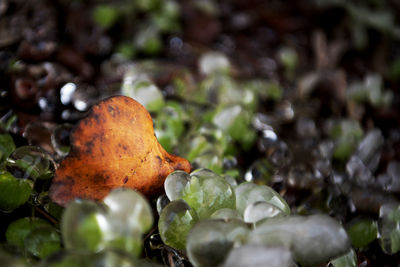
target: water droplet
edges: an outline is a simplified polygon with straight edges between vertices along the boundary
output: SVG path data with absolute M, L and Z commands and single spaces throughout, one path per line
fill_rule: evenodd
M 207 75 L 213 74 L 217 72 L 224 73 L 229 71 L 230 69 L 230 63 L 228 59 L 224 54 L 217 52 L 209 52 L 201 56 L 199 63 L 199 68 L 201 73 Z
M 40 97 L 38 101 L 39 107 L 43 110 L 45 110 L 47 108 L 48 104 L 48 102 L 46 98 L 42 97 Z
M 63 157 L 67 155 L 69 153 L 70 149 L 70 134 L 72 130 L 73 126 L 69 124 L 64 124 L 56 127 L 53 131 L 51 135 L 51 142 L 53 147 L 57 154 Z
M 262 185 L 263 184 L 271 184 L 275 182 L 279 182 L 279 176 L 276 176 L 277 172 L 277 170 L 268 160 L 264 159 L 259 159 L 254 162 L 245 173 L 244 177 L 246 181 L 251 182 Z
M 292 159 L 291 151 L 289 149 L 287 145 L 284 141 L 277 139 L 279 140 L 272 140 L 268 138 L 261 138 L 259 141 L 258 146 L 260 150 L 261 151 L 266 153 L 267 158 L 270 162 L 271 163 L 279 169 L 289 165 Z
M 169 44 L 172 49 L 181 50 L 183 47 L 183 40 L 180 38 L 176 36 L 175 36 L 170 39 Z
M 324 181 L 323 180 L 320 173 L 315 171 L 311 166 L 304 164 L 298 163 L 300 164 L 297 164 L 291 168 L 287 177 L 287 181 L 289 185 L 296 188 L 305 189 L 312 189 L 316 187 L 320 187 L 322 186 Z
M 72 101 L 72 97 L 77 88 L 76 84 L 72 83 L 66 83 L 60 90 L 60 99 L 62 104 L 67 105 Z
M 384 137 L 379 129 L 375 129 L 368 132 L 359 144 L 355 154 L 364 164 L 372 173 L 377 169 L 380 159 L 380 151 L 383 145 L 384 141 Z
M 92 105 L 98 101 L 98 92 L 95 87 L 91 86 L 83 85 L 79 85 L 73 93 L 71 99 L 74 106 L 78 111 L 87 111 Z

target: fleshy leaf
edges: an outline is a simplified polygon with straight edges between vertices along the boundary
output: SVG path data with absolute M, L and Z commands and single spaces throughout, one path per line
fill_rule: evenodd
M 62 162 L 56 173 L 49 192 L 51 199 L 64 207 L 71 200 L 75 198 L 101 200 L 113 189 L 119 187 L 128 187 L 139 191 L 148 196 L 154 196 L 162 192 L 164 181 L 168 174 L 176 170 L 190 171 L 191 167 L 187 160 L 167 153 L 158 142 L 154 134 L 153 123 L 150 115 L 146 109 L 136 101 L 128 97 L 122 96 L 116 96 L 103 101 L 93 107 L 90 114 L 85 119 L 81 120 L 73 131 L 71 137 L 72 148 L 70 153 Z

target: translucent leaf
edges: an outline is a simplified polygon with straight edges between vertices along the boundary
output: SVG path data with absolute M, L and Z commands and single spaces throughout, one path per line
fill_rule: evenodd
M 256 185 L 252 183 L 243 183 L 236 188 L 237 197 L 236 206 L 238 210 L 244 214 L 244 210 L 248 207 L 247 206 L 259 201 L 263 201 L 269 203 L 282 210 L 283 214 L 290 214 L 290 209 L 288 205 L 284 199 L 274 190 L 270 187 L 265 185 Z
M 223 220 L 234 219 L 241 220 L 243 219 L 240 213 L 236 210 L 228 208 L 223 208 L 214 212 L 210 217 L 210 218 L 215 219 L 225 219 Z
M 103 208 L 93 201 L 85 200 L 80 201 L 73 201 L 65 210 L 63 214 L 60 226 L 65 248 L 90 252 L 95 252 L 105 248 L 105 241 L 106 237 L 105 234 L 111 235 L 111 232 L 109 223 L 106 219 Z
M 380 237 L 379 238 L 380 244 L 383 251 L 388 254 L 394 254 L 400 251 L 400 205 L 397 203 L 389 203 L 381 206 L 379 213 L 378 228 Z
M 191 178 L 189 174 L 183 171 L 178 170 L 168 175 L 164 183 L 164 186 L 165 192 L 171 202 L 172 201 L 181 198 L 183 189 L 184 189 L 187 183 L 189 183 Z
M 198 221 L 198 217 L 196 213 L 185 201 L 181 200 L 176 200 L 169 203 L 162 211 L 159 219 L 158 228 L 162 239 L 164 243 L 177 249 L 182 250 L 186 247 L 186 239 L 189 231 L 194 225 Z
M 225 267 L 241 267 L 245 266 L 270 267 L 290 267 L 294 266 L 290 250 L 282 247 L 266 247 L 258 245 L 245 245 L 240 247 L 233 249 L 229 254 L 225 262 L 222 266 Z
M 186 201 L 190 207 L 196 211 L 200 219 L 209 218 L 212 213 L 221 208 L 235 208 L 235 196 L 233 190 L 227 181 L 223 178 L 208 170 L 209 175 L 194 172 L 190 181 L 185 187 L 182 194 L 182 199 Z
M 331 264 L 335 267 L 356 267 L 357 265 L 357 256 L 354 250 L 352 248 L 349 252 L 344 255 L 337 258 L 331 261 Z
M 121 89 L 123 95 L 128 96 L 136 100 L 140 103 L 149 111 L 159 111 L 164 105 L 164 99 L 162 94 L 159 88 L 148 79 L 140 78 L 135 79 L 132 81 L 129 75 L 133 75 L 128 72 L 125 77 L 123 85 Z
M 287 215 L 283 210 L 272 204 L 264 201 L 257 201 L 247 206 L 244 212 L 244 221 L 248 223 L 255 223 L 263 219 L 268 218 Z
M 249 231 L 248 227 L 244 222 L 237 220 L 204 220 L 197 223 L 190 232 L 188 236 L 186 245 L 189 259 L 193 265 L 197 267 L 202 266 L 217 266 L 222 263 L 223 263 L 231 249 L 236 245 L 240 245 L 246 242 Z
M 290 216 L 279 218 L 273 218 L 267 219 L 257 224 L 256 229 L 251 232 L 249 236 L 249 242 L 255 244 L 261 244 L 267 246 L 283 246 L 291 249 L 294 259 L 302 265 L 314 265 L 323 263 L 328 261 L 347 252 L 350 248 L 350 243 L 346 232 L 340 224 L 332 218 L 326 215 L 314 215 L 306 217 L 296 216 Z
M 229 72 L 231 67 L 230 64 L 229 60 L 224 54 L 217 52 L 209 52 L 203 55 L 202 55 L 199 61 L 199 66 L 200 70 L 203 74 L 208 75 L 213 74 L 217 72 L 223 74 L 223 73 L 227 73 Z
M 119 230 L 122 235 L 128 234 L 135 232 L 145 233 L 150 230 L 153 224 L 153 216 L 151 208 L 147 200 L 138 192 L 127 188 L 120 188 L 112 191 L 110 193 L 104 200 L 104 202 L 108 207 L 107 217 L 113 229 Z

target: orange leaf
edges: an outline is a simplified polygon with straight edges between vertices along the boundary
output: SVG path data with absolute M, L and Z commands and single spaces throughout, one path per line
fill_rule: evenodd
M 176 169 L 190 172 L 191 166 L 187 160 L 167 153 L 158 142 L 154 134 L 153 123 L 150 115 L 144 107 L 133 99 L 123 96 L 116 96 L 101 102 L 93 107 L 90 114 L 78 123 L 71 136 L 72 149 L 70 153 L 62 162 L 56 173 L 49 191 L 50 198 L 57 203 L 64 206 L 71 200 L 75 198 L 101 200 L 113 189 L 119 187 L 128 187 L 137 190 L 150 197 L 162 193 L 165 177 Z

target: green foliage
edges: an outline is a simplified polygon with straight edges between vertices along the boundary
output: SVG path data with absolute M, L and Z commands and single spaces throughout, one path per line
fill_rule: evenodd
M 162 2 L 161 0 L 139 0 L 135 1 L 135 4 L 138 9 L 142 11 L 150 11 L 155 10 L 159 8 Z
M 8 157 L 15 149 L 16 147 L 12 138 L 9 134 L 0 134 L 0 163 L 3 163 Z
M 21 218 L 11 223 L 8 227 L 6 232 L 6 236 L 7 242 L 11 245 L 18 247 L 20 251 L 27 255 L 32 255 L 43 259 L 47 257 L 53 253 L 61 249 L 61 242 L 60 237 L 58 233 L 55 228 L 51 226 L 48 222 L 38 218 Z
M 141 254 L 142 245 L 141 236 L 150 229 L 153 223 L 153 217 L 151 209 L 148 203 L 141 194 L 129 189 L 125 189 L 121 188 L 113 191 L 105 198 L 103 204 L 96 203 L 92 201 L 86 200 L 72 202 L 66 209 L 61 220 L 61 231 L 63 238 L 65 248 L 73 250 L 80 250 L 81 252 L 92 253 L 98 252 L 108 248 L 115 248 L 137 256 Z
M 152 112 L 156 112 L 164 107 L 164 99 L 160 89 L 152 82 L 147 79 L 138 77 L 135 69 L 131 69 L 131 71 L 125 74 L 124 81 L 123 85 L 121 89 L 123 95 L 128 96 L 136 100 L 144 106 L 148 111 Z
M 25 237 L 24 242 L 24 246 L 26 251 L 32 255 L 40 258 L 44 259 L 61 249 L 61 242 L 60 237 L 56 229 L 51 226 L 45 226 L 43 227 L 38 227 L 34 229 Z
M 354 250 L 352 248 L 348 253 L 333 260 L 331 262 L 334 267 L 356 267 L 357 265 L 357 256 Z
M 94 9 L 93 14 L 93 20 L 100 26 L 105 29 L 107 29 L 113 26 L 117 20 L 119 16 L 119 11 L 117 8 L 110 5 L 104 5 L 106 4 L 102 5 L 99 5 Z
M 366 76 L 363 82 L 355 82 L 350 85 L 347 91 L 347 97 L 350 99 L 355 101 L 359 103 L 367 102 L 376 107 L 386 107 L 390 106 L 393 97 L 392 92 L 387 90 L 383 90 L 383 84 L 382 77 L 377 74 L 372 74 L 367 76 Z
M 210 170 L 206 169 L 198 169 L 193 171 L 190 175 L 180 171 L 173 172 L 166 179 L 164 185 L 166 193 L 172 202 L 162 209 L 158 226 L 162 238 L 165 243 L 173 247 L 181 250 L 188 249 L 188 243 L 185 244 L 186 237 L 191 228 L 196 227 L 197 221 L 201 221 L 209 219 L 233 221 L 225 226 L 229 227 L 233 225 L 239 226 L 237 230 L 240 234 L 242 225 L 246 225 L 243 221 L 243 217 L 244 209 L 256 202 L 265 201 L 265 203 L 272 203 L 265 209 L 269 210 L 271 205 L 280 212 L 263 212 L 271 217 L 281 214 L 285 216 L 289 214 L 290 210 L 285 200 L 276 192 L 271 188 L 265 185 L 261 186 L 251 183 L 244 183 L 238 186 L 235 180 L 232 181 L 230 176 L 221 176 Z M 245 235 L 240 237 L 240 242 L 245 242 Z
M 129 42 L 123 42 L 118 45 L 116 49 L 116 53 L 127 59 L 133 59 L 136 54 L 136 52 L 135 48 L 133 44 Z
M 134 40 L 135 47 L 147 55 L 154 55 L 160 52 L 162 48 L 162 43 L 160 34 L 157 28 L 149 26 L 150 27 L 145 27 L 136 33 Z
M 96 252 L 100 250 L 105 246 L 102 244 L 103 238 L 103 231 L 106 231 L 108 225 L 103 223 L 105 219 L 103 214 L 101 212 L 101 207 L 95 203 L 90 201 L 77 201 L 68 205 L 63 215 L 60 226 L 65 248 L 68 249 L 73 249 L 90 252 Z
M 158 226 L 162 240 L 166 244 L 180 250 L 184 250 L 186 246 L 186 239 L 190 229 L 194 226 L 198 219 L 197 213 L 184 201 L 180 199 L 170 202 L 162 211 L 160 215 Z
M 17 116 L 18 115 L 14 114 L 10 116 L 5 120 L 0 121 L 0 129 L 1 129 L 6 132 L 10 131 L 16 123 L 17 121 Z
M 198 169 L 188 175 L 180 171 L 174 172 L 167 177 L 164 184 L 167 195 L 172 201 L 162 209 L 158 226 L 162 240 L 167 244 L 179 250 L 186 250 L 191 263 L 195 266 L 215 266 L 222 263 L 228 255 L 232 248 L 247 244 L 257 244 L 269 246 L 283 246 L 289 248 L 297 261 L 305 265 L 323 263 L 348 251 L 350 244 L 346 232 L 338 222 L 326 215 L 304 216 L 290 216 L 290 208 L 284 199 L 270 187 L 247 182 L 238 185 L 234 183 L 231 184 L 221 176 L 207 169 Z M 332 245 L 327 245 L 333 238 Z M 313 243 L 308 249 L 307 245 Z
M 385 253 L 390 254 L 394 254 L 400 251 L 400 207 L 399 203 L 388 203 L 381 206 L 380 211 L 380 217 L 378 221 L 379 241 L 382 249 Z
M 184 112 L 179 104 L 175 102 L 167 102 L 160 111 L 155 122 L 155 131 L 157 138 L 159 142 L 165 150 L 171 153 L 173 152 L 173 148 L 177 146 L 182 135 L 184 131 Z
M 7 172 L 2 172 L 0 175 L 0 210 L 7 211 L 11 211 L 17 208 L 26 202 L 27 202 L 31 195 L 32 191 L 33 185 L 32 181 L 25 179 L 18 179 L 14 177 L 11 173 Z
M 389 75 L 392 80 L 396 81 L 400 80 L 400 58 L 397 58 L 391 63 L 389 71 Z
M 186 201 L 186 203 L 195 210 L 201 220 L 202 219 L 208 218 L 217 210 L 223 208 L 235 208 L 235 198 L 234 191 L 226 180 L 219 176 L 213 173 L 211 175 L 202 173 L 199 171 L 191 173 L 191 178 L 188 184 L 183 188 L 182 195 L 182 199 Z
M 351 240 L 352 244 L 355 248 L 363 248 L 367 246 L 370 242 L 374 241 L 377 237 L 377 225 L 376 221 L 369 219 L 361 219 L 356 221 L 355 221 L 348 226 L 347 232 Z
M 236 198 L 236 206 L 237 210 L 243 214 L 247 206 L 259 201 L 264 201 L 273 205 L 277 207 L 282 210 L 286 215 L 290 214 L 290 209 L 288 205 L 284 199 L 275 191 L 271 188 L 265 185 L 257 185 L 251 182 L 244 182 L 239 185 L 235 190 Z
M 230 250 L 234 247 L 244 243 L 246 240 L 249 233 L 249 228 L 245 223 L 239 220 L 215 220 L 203 220 L 196 224 L 190 232 L 187 239 L 187 250 L 190 261 L 196 266 L 217 266 L 223 262 Z
M 368 44 L 368 30 L 371 29 L 378 31 L 385 36 L 389 36 L 393 38 L 400 38 L 399 33 L 399 28 L 395 22 L 395 16 L 391 8 L 383 4 L 378 7 L 371 6 L 365 3 L 359 4 L 354 1 L 338 0 L 316 0 L 317 4 L 324 6 L 336 6 L 343 9 L 347 14 L 350 21 L 348 24 L 349 29 L 352 33 L 354 46 L 358 49 L 363 50 Z M 384 1 L 380 2 L 384 4 Z
M 161 32 L 165 33 L 176 32 L 180 29 L 179 20 L 180 10 L 179 5 L 174 1 L 169 0 L 165 1 L 161 1 L 162 5 L 161 5 L 160 9 L 151 14 L 151 20 L 160 31 Z
M 46 221 L 42 219 L 38 218 L 21 218 L 11 223 L 8 227 L 6 233 L 6 238 L 8 243 L 17 247 L 21 250 L 23 251 L 25 247 L 25 239 L 31 232 L 37 228 L 46 227 L 51 225 Z
M 350 250 L 350 243 L 346 232 L 340 224 L 334 219 L 327 215 L 317 214 L 319 215 L 301 216 L 295 215 L 283 217 L 276 217 L 267 219 L 257 224 L 256 228 L 249 234 L 249 242 L 253 244 L 261 244 L 265 246 L 281 246 L 289 248 L 291 250 L 294 260 L 304 266 L 314 266 L 344 254 Z
M 138 233 L 143 234 L 151 229 L 154 220 L 151 208 L 145 197 L 138 192 L 127 188 L 119 188 L 110 192 L 106 198 L 103 201 L 107 208 L 107 218 L 110 222 L 110 225 L 122 235 L 125 234 Z
M 347 160 L 356 148 L 359 142 L 363 136 L 363 131 L 359 122 L 354 120 L 344 120 L 346 119 L 335 122 L 330 132 L 331 138 L 335 141 L 335 145 L 333 153 L 333 158 L 338 160 L 343 161 Z
M 280 51 L 278 56 L 280 61 L 284 68 L 285 72 L 285 76 L 289 79 L 293 79 L 294 77 L 295 71 L 298 64 L 298 57 L 297 52 L 293 49 L 289 47 L 283 47 Z

